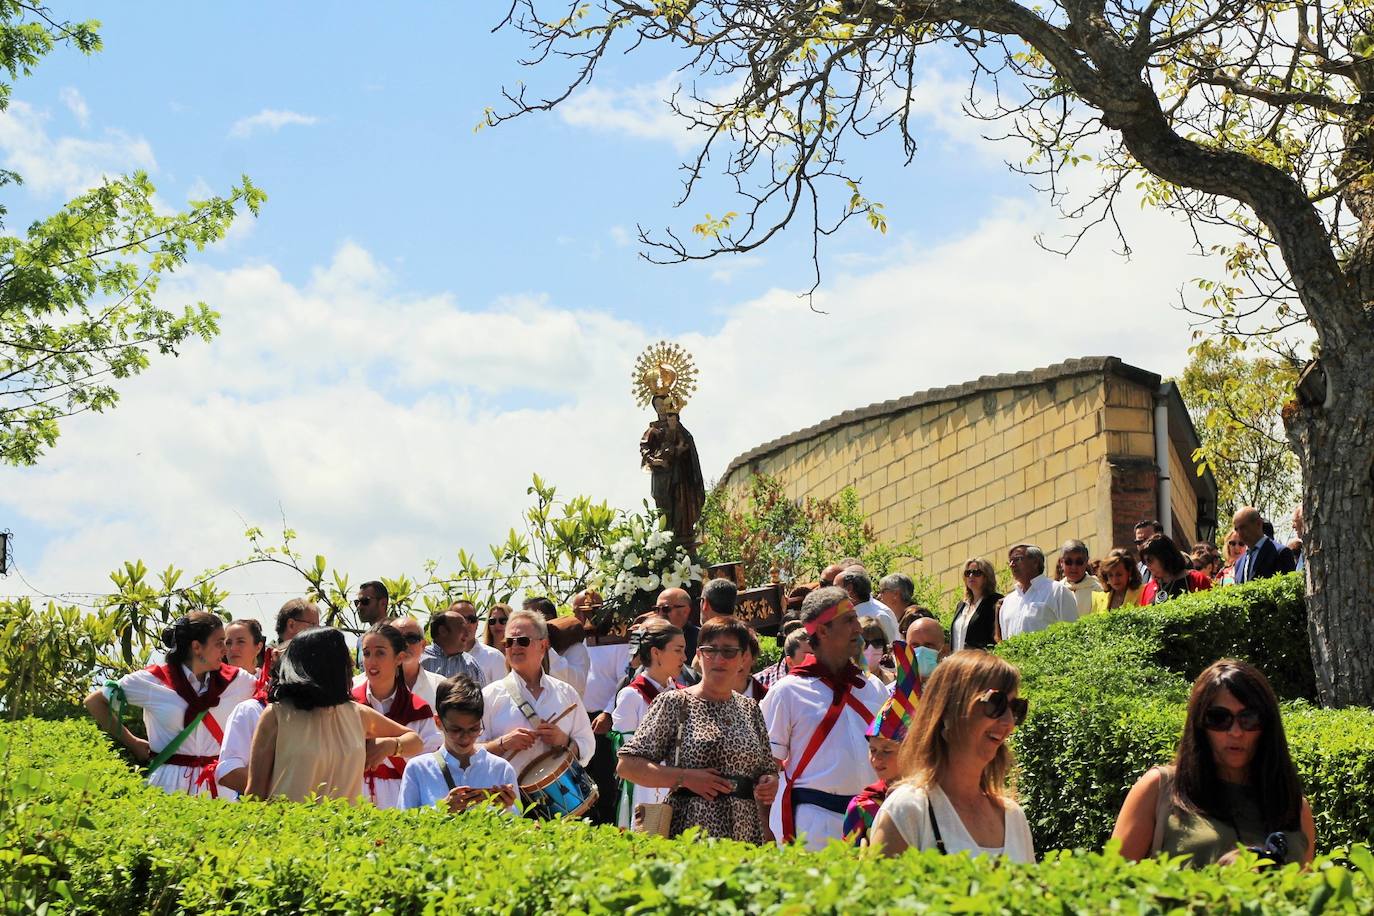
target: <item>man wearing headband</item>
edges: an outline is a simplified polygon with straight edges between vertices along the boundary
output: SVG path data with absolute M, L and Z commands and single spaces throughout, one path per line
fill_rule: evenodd
M 862 632 L 852 601 L 842 588 L 828 587 L 811 592 L 803 601 L 801 619 L 810 639 L 810 653 L 771 689 L 760 704 L 775 757 L 784 764 L 783 788 L 771 809 L 770 828 L 781 843 L 804 835 L 807 849 L 820 849 L 832 838 L 842 838 L 846 811 L 850 801 L 877 777 L 867 755 L 866 730 L 889 695 L 886 686 L 854 665 Z

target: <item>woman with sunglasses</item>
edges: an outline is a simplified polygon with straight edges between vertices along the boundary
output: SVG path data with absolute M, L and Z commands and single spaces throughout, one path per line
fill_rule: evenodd
M 670 835 L 675 836 L 692 827 L 699 827 L 707 835 L 760 844 L 768 839 L 766 809 L 773 803 L 778 787 L 777 771 L 760 707 L 735 691 L 749 637 L 748 627 L 734 616 L 716 616 L 701 626 L 697 653 L 703 677 L 695 686 L 659 694 L 640 722 L 631 740 L 620 749 L 617 775 L 638 786 L 669 790 L 668 801 L 672 808 Z
M 421 752 L 434 752 L 444 743 L 430 706 L 408 688 L 402 675 L 402 657 L 408 648 L 403 633 L 385 622 L 375 624 L 362 635 L 361 644 L 365 682 L 354 687 L 351 695 L 355 702 L 369 706 L 389 719 L 416 732 L 424 744 L 412 753 L 391 753 L 390 742 L 376 741 L 368 745 L 364 773 L 365 796 L 380 809 L 400 807 L 401 783 L 408 759 Z
M 988 649 L 994 644 L 993 630 L 997 603 L 1004 597 L 997 591 L 995 573 L 990 562 L 982 558 L 970 558 L 964 565 L 962 577 L 965 589 L 965 597 L 956 608 L 951 630 L 951 651 L 956 652 L 966 648 Z
M 482 625 L 483 629 L 470 654 L 481 670 L 484 682 L 488 684 L 498 681 L 507 675 L 506 657 L 503 651 L 506 625 L 513 610 L 509 604 L 497 603 L 489 607 Z
M 1025 814 L 1007 790 L 1006 779 L 1014 761 L 1007 742 L 1015 727 L 1024 720 L 1028 702 L 1018 697 L 1019 671 L 998 657 L 977 649 L 954 653 L 938 665 L 926 683 L 900 752 L 899 769 L 902 779 L 884 801 L 873 825 L 872 845 L 892 857 L 910 848 L 1006 857 L 1017 864 L 1035 862 L 1033 843 Z
M 876 618 L 864 616 L 860 618 L 862 637 L 861 659 L 858 663 L 862 669 L 886 686 L 894 680 L 894 673 L 892 669 L 883 667 L 883 660 L 887 658 L 890 646 L 884 630 Z
M 1124 802 L 1112 835 L 1121 842 L 1121 855 L 1135 861 L 1164 852 L 1172 856 L 1189 855 L 1191 865 L 1229 864 L 1243 845 L 1282 865 L 1285 861 L 1310 862 L 1314 855 L 1315 832 L 1312 814 L 1290 755 L 1276 697 L 1263 673 L 1243 661 L 1223 659 L 1210 666 L 1196 679 L 1191 692 L 1183 734 L 1172 766 L 1152 768 L 1134 785 Z
M 535 611 L 521 610 L 510 614 L 504 630 L 504 643 L 509 673 L 483 689 L 484 706 L 482 739 L 486 750 L 511 762 L 518 777 L 532 761 L 549 750 L 566 751 L 574 755 L 581 765 L 586 766 L 594 755 L 595 741 L 588 715 L 579 696 L 572 686 L 546 673 L 544 663 L 549 650 L 548 627 L 543 615 Z
M 1237 532 L 1233 527 L 1227 534 L 1224 542 L 1225 554 L 1224 564 L 1218 576 L 1218 584 L 1227 585 L 1235 584 L 1235 573 L 1237 564 L 1246 551 L 1246 545 Z

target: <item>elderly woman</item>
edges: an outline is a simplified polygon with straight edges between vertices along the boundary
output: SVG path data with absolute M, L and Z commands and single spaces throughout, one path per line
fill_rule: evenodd
M 1102 591 L 1102 586 L 1097 578 L 1089 572 L 1090 556 L 1086 545 L 1082 540 L 1070 539 L 1061 545 L 1061 554 L 1058 561 L 1062 571 L 1059 581 L 1074 594 L 1078 607 L 1080 618 L 1092 613 L 1093 595 Z
M 363 774 L 369 755 L 408 758 L 420 753 L 424 744 L 416 733 L 367 706 L 354 702 L 351 693 L 352 656 L 341 632 L 328 626 L 302 632 L 291 640 L 278 663 L 268 695 L 269 704 L 262 714 L 252 741 L 247 794 L 260 798 L 281 797 L 300 802 L 312 797 L 355 800 L 363 795 Z M 373 739 L 372 751 L 367 747 L 367 739 Z
M 573 687 L 546 672 L 544 664 L 550 647 L 547 624 L 542 614 L 528 609 L 510 613 L 504 631 L 504 644 L 509 674 L 483 688 L 484 707 L 482 739 L 486 750 L 511 762 L 519 776 L 530 763 L 549 750 L 570 751 L 584 767 L 595 752 L 595 739 L 585 707 Z
M 169 792 L 220 794 L 214 775 L 221 748 L 222 728 L 235 706 L 254 695 L 255 678 L 235 667 L 225 665 L 225 630 L 222 620 L 210 612 L 196 611 L 179 618 L 161 634 L 167 661 L 128 674 L 91 693 L 83 703 L 100 727 L 127 748 L 139 763 L 149 763 L 148 783 Z M 115 705 L 130 704 L 142 708 L 147 740 L 135 736 L 123 725 Z
M 1104 611 L 1139 606 L 1143 588 L 1139 568 L 1129 552 L 1124 549 L 1118 548 L 1111 551 L 1099 564 L 1100 579 L 1106 588 L 1103 592 L 1093 593 L 1093 613 Z
M 668 789 L 672 815 L 670 835 L 676 836 L 691 827 L 700 827 L 705 834 L 759 844 L 768 840 L 767 809 L 776 796 L 779 779 L 759 705 L 735 692 L 749 638 L 748 627 L 735 617 L 719 616 L 702 625 L 697 653 L 702 669 L 702 682 L 692 687 L 660 694 L 646 713 L 632 739 L 620 749 L 617 774 L 635 785 Z
M 901 780 L 884 801 L 874 822 L 871 843 L 886 855 L 895 856 L 910 848 L 1003 857 L 1018 863 L 1034 863 L 1035 854 L 1026 816 L 1009 792 L 1005 781 L 1014 761 L 1006 742 L 1027 713 L 1027 702 L 1017 696 L 1020 672 L 1003 660 L 984 651 L 970 650 L 953 654 L 938 665 L 927 682 L 901 749 L 898 764 Z
M 1209 576 L 1190 567 L 1190 562 L 1167 535 L 1160 534 L 1152 538 L 1142 549 L 1142 559 L 1152 576 L 1151 581 L 1144 586 L 1140 600 L 1141 605 L 1159 604 L 1186 593 L 1210 589 L 1213 583 Z
M 1277 699 L 1264 674 L 1245 662 L 1223 659 L 1208 667 L 1193 684 L 1182 737 L 1172 766 L 1152 768 L 1133 786 L 1122 807 L 1112 836 L 1121 841 L 1121 854 L 1132 861 L 1162 853 L 1190 856 L 1189 865 L 1229 864 L 1242 845 L 1279 864 L 1289 861 L 1308 863 L 1313 859 L 1315 834 L 1313 818 L 1287 744 Z
M 990 648 L 994 643 L 994 625 L 997 604 L 1003 597 L 996 589 L 996 575 L 991 563 L 983 558 L 970 558 L 965 562 L 962 575 L 965 591 L 964 599 L 957 605 L 951 629 L 951 642 L 952 652 L 968 648 Z

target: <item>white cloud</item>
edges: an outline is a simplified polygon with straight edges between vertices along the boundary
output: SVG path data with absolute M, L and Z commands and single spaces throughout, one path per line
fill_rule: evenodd
M 22 101 L 12 101 L 8 110 L 0 112 L 0 151 L 6 167 L 18 172 L 33 193 L 44 194 L 59 191 L 70 197 L 99 184 L 103 176 L 120 174 L 139 169 L 152 172 L 158 167 L 151 146 L 145 139 L 116 130 L 106 130 L 103 139 L 95 140 L 71 137 L 51 138 L 46 127 L 49 115 Z
M 756 255 L 735 254 L 721 257 L 716 260 L 716 265 L 711 271 L 709 275 L 714 282 L 725 284 L 731 283 L 737 274 L 763 266 L 767 262 L 763 257 Z
M 310 126 L 319 122 L 318 117 L 289 110 L 264 109 L 255 114 L 239 119 L 230 127 L 229 136 L 236 138 L 246 138 L 262 130 L 275 132 L 286 126 L 293 125 Z
M 356 582 L 379 574 L 418 573 L 427 557 L 448 564 L 460 546 L 478 554 L 519 521 L 531 472 L 539 472 L 567 494 L 585 493 L 633 508 L 649 493 L 635 445 L 649 416 L 628 398 L 630 368 L 638 351 L 661 336 L 650 313 L 640 321 L 563 308 L 548 297 L 507 298 L 477 308 L 450 295 L 416 296 L 397 289 L 396 279 L 359 245 L 346 243 L 304 283 L 292 284 L 268 264 L 223 271 L 194 266 L 168 279 L 160 293 L 171 303 L 204 299 L 223 313 L 223 336 L 126 383 L 124 400 L 112 413 L 74 418 L 51 454 L 34 470 L 0 469 L 0 489 L 12 511 L 52 532 L 42 553 L 27 553 L 25 525 L 13 523 L 20 567 L 29 582 L 51 591 L 98 591 L 107 587 L 106 573 L 127 558 L 143 557 L 155 570 L 171 562 L 195 571 L 242 554 L 244 522 L 271 528 L 284 513 L 306 554 L 322 553 Z M 719 329 L 676 335 L 701 366 L 700 389 L 683 416 L 696 439 L 708 482 L 739 452 L 844 410 L 989 373 L 1041 367 L 1073 356 L 1112 354 L 1157 373 L 1177 372 L 1185 360 L 1187 321 L 1170 307 L 1179 285 L 1208 268 L 1187 253 L 1185 232 L 1156 213 L 1131 214 L 1135 261 L 1110 256 L 1110 237 L 1098 236 L 1069 260 L 1045 253 L 1031 239 L 1057 227 L 1043 210 L 1008 204 L 967 236 L 922 249 L 869 272 L 832 276 L 813 314 L 791 289 L 777 289 L 729 308 Z M 290 590 L 299 584 L 272 571 L 253 570 L 226 582 L 236 592 Z M 282 597 L 235 598 L 236 611 L 272 611 Z
M 65 87 L 60 90 L 59 97 L 83 128 L 88 125 L 90 113 L 88 106 L 80 92 L 75 87 Z
M 692 148 L 704 133 L 690 131 L 688 123 L 671 110 L 668 101 L 679 87 L 678 81 L 670 76 L 654 82 L 616 88 L 594 85 L 579 91 L 555 109 L 561 119 L 569 125 L 622 134 L 641 140 L 667 141 L 681 151 Z

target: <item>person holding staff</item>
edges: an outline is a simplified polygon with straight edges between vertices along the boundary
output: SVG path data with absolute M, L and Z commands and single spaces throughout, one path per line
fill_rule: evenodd
M 206 611 L 194 611 L 179 618 L 161 633 L 167 661 L 129 674 L 89 694 L 83 704 L 101 728 L 128 749 L 138 762 L 148 764 L 148 783 L 169 792 L 219 796 L 219 788 L 214 776 L 223 738 L 223 724 L 235 706 L 254 695 L 255 681 L 251 675 L 225 663 L 225 633 L 222 619 Z M 120 720 L 120 711 L 126 703 L 142 708 L 147 740 L 133 735 Z
M 548 750 L 571 751 L 583 767 L 589 762 L 595 750 L 595 740 L 582 702 L 574 688 L 544 671 L 543 664 L 549 648 L 547 625 L 540 613 L 522 610 L 511 614 L 506 625 L 504 641 L 509 674 L 483 689 L 483 747 L 489 752 L 510 761 L 519 776 L 524 767 Z

